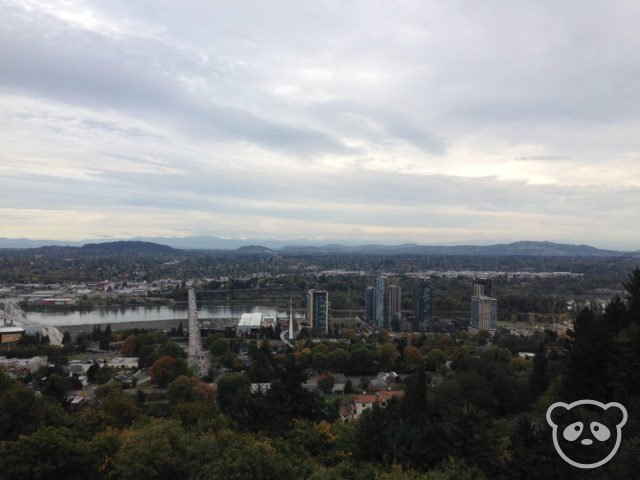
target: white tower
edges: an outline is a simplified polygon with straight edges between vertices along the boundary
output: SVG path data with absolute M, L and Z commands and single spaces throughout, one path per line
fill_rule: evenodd
M 290 311 L 289 326 L 288 337 L 289 341 L 294 339 L 293 328 L 293 324 L 292 305 L 292 299 L 290 296 Z

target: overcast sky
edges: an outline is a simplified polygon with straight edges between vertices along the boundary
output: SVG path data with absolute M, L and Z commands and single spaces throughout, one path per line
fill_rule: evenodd
M 640 213 L 640 1 L 378 1 L 98 1 L 0 0 L 0 236 L 75 240 L 108 237 L 213 235 L 238 238 L 361 240 L 389 243 L 489 243 L 520 240 L 547 240 L 624 249 L 639 249 Z

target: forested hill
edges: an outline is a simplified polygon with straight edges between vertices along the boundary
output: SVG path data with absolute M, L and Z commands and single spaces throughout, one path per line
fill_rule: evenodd
M 66 256 L 70 257 L 97 256 L 132 255 L 156 255 L 177 254 L 181 251 L 168 246 L 150 242 L 136 241 L 114 241 L 116 242 L 95 243 L 91 243 L 80 246 L 45 246 L 21 250 L 13 250 L 16 252 L 32 253 L 55 257 Z
M 108 253 L 116 254 L 125 253 L 147 253 L 151 254 L 168 253 L 174 253 L 178 251 L 170 246 L 149 242 L 139 241 L 115 241 L 117 242 L 97 243 L 84 244 L 80 249 L 85 252 Z

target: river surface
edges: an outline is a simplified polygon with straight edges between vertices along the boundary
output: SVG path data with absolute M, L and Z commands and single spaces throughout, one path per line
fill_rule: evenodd
M 27 317 L 32 321 L 42 325 L 59 326 L 88 325 L 145 322 L 173 320 L 183 320 L 185 325 L 187 320 L 187 309 L 186 304 L 182 306 L 129 307 L 125 308 L 94 309 L 89 311 L 62 311 L 40 312 L 28 312 Z M 243 313 L 261 312 L 267 316 L 277 316 L 281 318 L 288 318 L 288 312 L 282 311 L 277 311 L 272 307 L 245 305 L 224 306 L 202 305 L 198 309 L 198 318 L 203 319 L 230 318 L 240 318 Z M 297 319 L 299 314 L 294 314 Z

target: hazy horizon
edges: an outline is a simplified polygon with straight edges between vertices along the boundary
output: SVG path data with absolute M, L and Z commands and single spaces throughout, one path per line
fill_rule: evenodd
M 1 3 L 0 48 L 0 233 L 3 237 L 74 241 L 108 238 L 211 236 L 241 238 L 435 245 L 508 243 L 524 239 L 628 250 L 639 249 L 636 228 L 640 215 L 640 96 L 637 88 L 640 72 L 631 52 L 640 50 L 639 3 L 529 2 L 320 2 L 196 2 L 7 0 Z
M 365 239 L 320 239 L 314 240 L 306 238 L 293 238 L 289 239 L 275 238 L 245 238 L 221 237 L 213 235 L 205 235 L 201 236 L 184 236 L 180 237 L 144 236 L 83 239 L 61 239 L 39 238 L 18 238 L 0 237 L 0 248 L 9 243 L 19 244 L 21 242 L 40 244 L 47 246 L 47 242 L 56 242 L 52 245 L 64 244 L 79 245 L 94 243 L 99 243 L 123 241 L 143 241 L 171 245 L 177 248 L 195 249 L 204 248 L 197 246 L 187 246 L 203 243 L 207 239 L 213 239 L 212 249 L 234 249 L 243 246 L 265 246 L 269 248 L 280 248 L 284 246 L 312 246 L 319 247 L 336 244 L 351 247 L 357 247 L 369 245 L 393 246 L 408 245 L 415 245 L 429 247 L 483 246 L 506 245 L 524 242 L 546 242 L 563 245 L 563 242 L 552 242 L 543 240 L 537 241 L 524 239 L 508 241 L 476 241 L 472 240 L 457 242 L 423 243 L 398 240 L 391 240 L 378 242 Z M 601 250 L 626 251 L 623 249 L 619 249 L 598 245 L 591 244 L 586 241 L 568 245 L 593 247 Z

